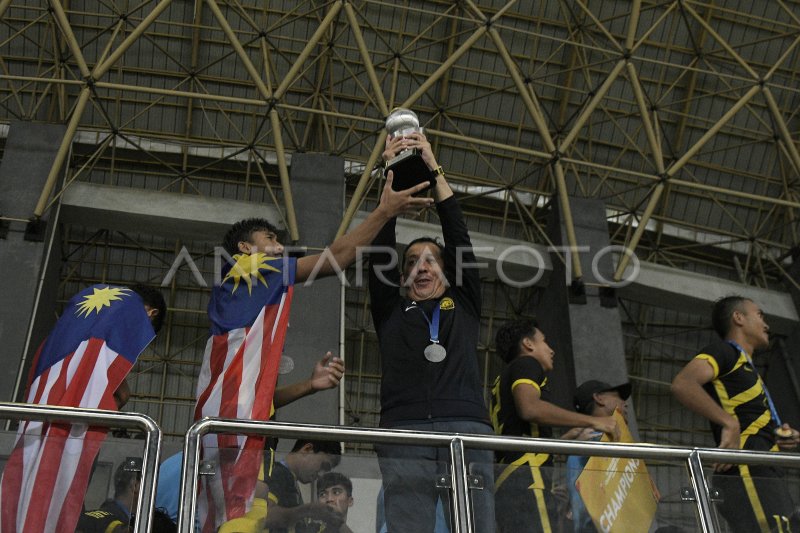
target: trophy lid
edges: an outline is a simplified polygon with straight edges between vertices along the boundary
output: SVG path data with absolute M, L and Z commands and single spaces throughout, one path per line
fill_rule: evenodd
M 385 125 L 388 133 L 392 137 L 420 131 L 419 120 L 417 116 L 412 110 L 405 108 L 395 108 L 386 119 Z

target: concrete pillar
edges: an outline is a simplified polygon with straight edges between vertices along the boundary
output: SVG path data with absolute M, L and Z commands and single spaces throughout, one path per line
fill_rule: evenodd
M 570 202 L 578 241 L 583 278 L 582 285 L 571 284 L 571 272 L 568 265 L 552 253 L 553 274 L 536 309 L 536 315 L 551 347 L 556 351 L 554 368 L 548 380 L 553 402 L 563 407 L 574 409 L 572 399 L 576 385 L 590 379 L 600 380 L 616 385 L 629 381 L 625 358 L 624 343 L 620 316 L 614 292 L 599 286 L 607 284 L 613 276 L 612 254 L 607 253 L 609 243 L 604 202 L 593 199 L 571 198 Z M 554 201 L 547 234 L 555 246 L 567 246 L 567 239 L 558 203 Z M 570 261 L 569 251 L 561 251 L 561 256 Z M 629 416 L 629 422 L 635 427 L 635 416 Z
M 316 280 L 309 286 L 296 285 L 284 353 L 293 363 L 293 369 L 279 378 L 279 386 L 299 381 L 309 376 L 315 363 L 329 350 L 336 354 L 340 353 L 340 329 L 342 294 L 340 282 L 335 277 Z M 315 254 L 333 241 L 343 215 L 344 197 L 344 160 L 339 157 L 317 154 L 293 154 L 290 175 L 301 241 L 299 245 L 309 247 L 308 254 Z M 339 393 L 337 388 L 315 394 L 280 409 L 276 416 L 280 421 L 326 424 L 338 424 Z
M 797 323 L 777 327 L 767 319 L 771 326 L 772 348 L 768 355 L 765 382 L 775 404 L 776 409 L 783 422 L 788 422 L 793 428 L 800 428 L 800 359 L 797 355 L 800 351 L 800 328 Z M 794 250 L 793 262 L 787 273 L 797 282 L 800 282 L 800 250 Z M 788 288 L 796 309 L 800 312 L 800 291 L 793 284 L 787 283 Z M 756 302 L 763 306 L 765 302 Z
M 58 212 L 56 207 L 46 213 L 40 224 L 31 224 L 20 220 L 0 221 L 0 278 L 3 282 L 3 289 L 0 293 L 0 364 L 6 371 L 0 373 L 0 401 L 13 401 L 18 375 L 26 372 L 31 357 L 55 321 L 54 305 L 58 280 L 59 254 L 51 254 L 55 238 Z M 16 121 L 11 123 L 0 168 L 0 214 L 6 218 L 30 220 L 65 131 L 64 125 L 42 124 Z M 22 375 L 20 388 L 24 388 L 26 375 Z M 28 364 L 22 364 L 26 354 Z

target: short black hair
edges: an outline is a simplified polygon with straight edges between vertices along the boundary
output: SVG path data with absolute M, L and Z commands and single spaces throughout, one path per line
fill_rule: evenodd
M 434 237 L 427 236 L 423 236 L 415 239 L 410 242 L 405 248 L 402 255 L 402 262 L 399 266 L 402 273 L 405 269 L 406 257 L 410 248 L 415 245 L 419 243 L 426 243 L 433 244 L 438 250 L 440 260 L 443 257 L 444 245 L 440 243 L 438 239 Z
M 345 475 L 339 472 L 326 472 L 317 479 L 317 493 L 321 492 L 333 486 L 340 485 L 344 487 L 348 496 L 352 498 L 352 481 Z
M 136 465 L 132 465 L 130 460 L 125 460 L 117 468 L 114 474 L 114 489 L 115 497 L 124 493 L 128 488 L 132 481 L 137 481 L 141 479 L 141 472 L 133 469 Z
M 532 318 L 524 318 L 511 321 L 504 324 L 497 332 L 495 336 L 495 346 L 497 355 L 505 362 L 509 363 L 515 359 L 520 353 L 520 345 L 523 339 L 529 337 L 533 336 L 538 328 L 538 323 L 536 319 Z
M 161 291 L 152 287 L 141 284 L 135 284 L 129 288 L 142 298 L 144 304 L 159 311 L 151 320 L 152 327 L 157 334 L 160 331 L 167 312 L 167 308 L 165 300 Z
M 342 452 L 340 443 L 337 441 L 329 441 L 308 439 L 304 439 L 297 439 L 291 451 L 294 452 L 298 451 L 307 444 L 311 444 L 315 453 L 325 453 L 332 456 L 334 463 L 332 466 L 338 465 L 341 459 Z
M 730 331 L 733 313 L 738 310 L 743 303 L 752 300 L 738 295 L 731 295 L 719 299 L 714 304 L 712 311 L 712 324 L 713 328 L 720 338 L 726 339 Z
M 253 233 L 257 231 L 265 231 L 279 234 L 277 227 L 264 218 L 248 218 L 240 221 L 232 225 L 223 238 L 223 246 L 226 252 L 231 256 L 240 253 L 238 243 L 243 241 L 250 242 Z

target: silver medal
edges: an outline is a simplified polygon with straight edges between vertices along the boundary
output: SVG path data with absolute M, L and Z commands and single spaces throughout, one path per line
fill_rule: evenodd
M 279 374 L 282 375 L 288 374 L 294 370 L 295 364 L 293 358 L 285 354 L 282 354 L 279 362 L 278 371 Z
M 433 343 L 424 348 L 424 355 L 427 360 L 431 362 L 436 363 L 440 362 L 444 360 L 446 356 L 446 350 L 441 344 L 437 343 Z

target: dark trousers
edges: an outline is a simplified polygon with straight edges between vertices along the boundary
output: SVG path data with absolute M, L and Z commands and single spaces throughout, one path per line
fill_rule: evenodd
M 435 521 L 437 499 L 441 497 L 447 508 L 450 501 L 449 490 L 436 488 L 436 476 L 448 473 L 450 458 L 449 447 L 437 448 L 401 445 L 376 445 L 383 480 L 385 503 L 385 511 L 388 533 L 433 533 Z M 484 489 L 469 491 L 473 508 L 473 518 L 476 532 L 493 533 L 495 529 L 494 521 L 493 474 L 493 453 L 488 450 L 474 450 L 466 449 L 465 459 L 470 473 L 483 477 Z M 493 434 L 491 427 L 479 422 L 461 421 L 433 422 L 394 426 L 391 428 L 454 433 Z
M 790 517 L 793 511 L 793 504 L 785 481 L 780 471 L 773 467 L 761 465 L 740 465 L 724 473 L 713 475 L 712 487 L 718 489 L 723 500 L 715 505 L 727 522 L 731 530 L 738 533 L 749 533 L 788 532 Z

